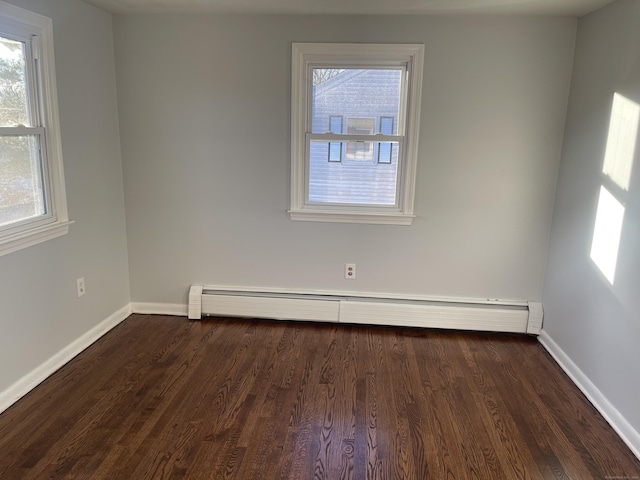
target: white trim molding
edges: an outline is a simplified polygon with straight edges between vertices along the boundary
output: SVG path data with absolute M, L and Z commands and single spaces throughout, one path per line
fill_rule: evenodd
M 538 340 L 575 384 L 611 426 L 630 449 L 635 456 L 640 460 L 640 434 L 626 419 L 586 375 L 580 369 L 543 328 L 539 336 Z
M 65 221 L 63 222 L 51 223 L 43 226 L 14 234 L 0 239 L 0 256 L 10 253 L 68 234 L 69 227 L 74 221 Z
M 109 331 L 119 324 L 131 315 L 131 306 L 129 304 L 115 312 L 55 354 L 46 361 L 0 393 L 0 413 L 4 411 L 37 386 L 47 378 Z
M 301 211 L 289 210 L 290 220 L 301 221 L 323 222 L 336 223 L 353 223 L 376 224 L 399 225 L 411 225 L 416 215 L 389 214 L 367 213 L 353 213 L 325 212 L 320 210 L 306 211 Z

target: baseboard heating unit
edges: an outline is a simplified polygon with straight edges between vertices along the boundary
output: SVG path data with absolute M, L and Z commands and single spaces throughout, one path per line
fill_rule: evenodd
M 215 316 L 276 319 L 398 326 L 523 333 L 537 335 L 541 332 L 543 315 L 542 306 L 539 302 L 468 299 L 453 299 L 431 298 L 417 296 L 407 297 L 392 295 L 314 291 L 294 291 L 288 290 L 192 285 L 189 294 L 188 314 L 190 319 L 199 319 L 206 315 Z

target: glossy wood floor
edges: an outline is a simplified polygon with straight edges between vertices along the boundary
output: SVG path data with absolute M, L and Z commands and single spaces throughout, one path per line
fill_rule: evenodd
M 133 315 L 0 416 L 0 479 L 180 479 L 492 479 L 572 479 L 640 478 L 640 463 L 534 339 L 522 336 L 252 320 L 211 319 L 193 322 L 179 317 Z

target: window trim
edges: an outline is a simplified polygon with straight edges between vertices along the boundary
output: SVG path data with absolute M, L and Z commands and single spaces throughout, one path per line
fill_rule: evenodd
M 420 116 L 424 45 L 420 44 L 342 44 L 320 43 L 292 43 L 291 125 L 291 200 L 289 212 L 291 220 L 306 221 L 410 225 L 415 217 L 414 206 Z M 400 149 L 398 161 L 398 197 L 396 206 L 339 204 L 313 205 L 306 201 L 308 174 L 307 143 L 312 135 L 306 129 L 309 115 L 307 74 L 309 65 L 317 64 L 340 65 L 347 67 L 368 66 L 390 67 L 406 65 L 408 85 L 404 90 L 406 95 L 405 108 L 397 125 L 405 125 L 404 136 L 400 138 Z
M 48 212 L 44 215 L 16 222 L 0 229 L 0 256 L 67 234 L 71 223 L 68 217 L 61 143 L 55 67 L 54 61 L 53 26 L 51 19 L 0 0 L 0 32 L 13 36 L 29 33 L 32 37 L 32 54 L 34 63 L 29 67 L 34 69 L 33 76 L 36 80 L 36 98 L 38 102 L 38 124 L 36 128 L 45 130 L 41 135 L 43 183 Z

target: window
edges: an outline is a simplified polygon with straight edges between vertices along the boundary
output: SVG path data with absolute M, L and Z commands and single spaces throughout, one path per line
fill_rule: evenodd
M 373 161 L 373 142 L 364 141 L 360 140 L 347 142 L 346 155 L 346 160 L 361 161 L 369 162 Z M 375 118 L 354 118 L 352 117 L 347 119 L 347 133 L 350 135 L 373 135 L 375 132 Z
M 329 142 L 329 162 L 340 162 L 342 158 L 342 143 L 336 142 Z M 330 116 L 330 125 L 329 130 L 331 133 L 338 134 L 342 134 L 342 116 Z
M 69 224 L 66 205 L 56 95 L 52 24 L 50 19 L 0 1 L 0 255 L 9 253 L 67 233 Z
M 390 142 L 378 142 L 378 163 L 387 164 L 392 163 L 393 151 L 393 144 Z M 394 135 L 394 125 L 395 121 L 394 117 L 380 117 L 380 133 L 387 135 Z
M 289 211 L 292 220 L 393 224 L 411 225 L 413 213 L 424 45 L 338 44 L 309 44 L 295 43 L 292 49 L 292 94 L 291 207 Z

